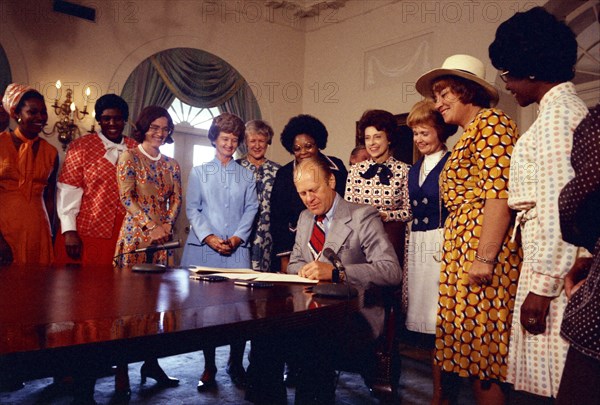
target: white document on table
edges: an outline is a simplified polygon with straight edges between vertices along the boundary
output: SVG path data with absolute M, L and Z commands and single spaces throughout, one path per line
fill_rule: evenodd
M 200 266 L 191 266 L 190 271 L 197 273 L 213 273 L 231 279 L 254 281 L 275 282 L 301 283 L 304 284 L 314 284 L 318 283 L 318 280 L 312 280 L 293 274 L 276 273 L 260 272 L 249 269 L 237 268 L 216 268 Z

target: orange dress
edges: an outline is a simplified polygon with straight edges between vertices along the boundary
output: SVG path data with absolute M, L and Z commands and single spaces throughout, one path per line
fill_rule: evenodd
M 455 373 L 460 376 L 505 381 L 507 374 L 507 359 L 511 322 L 522 255 L 522 251 L 515 242 L 510 242 L 510 228 L 506 233 L 494 270 L 491 284 L 487 286 L 470 286 L 468 279 L 469 272 L 477 251 L 482 228 L 485 200 L 490 199 L 506 199 L 510 166 L 510 157 L 518 135 L 515 123 L 500 110 L 482 109 L 466 129 L 452 151 L 440 176 L 441 198 L 450 213 L 445 222 L 443 256 L 440 284 L 435 349 L 435 361 L 444 371 Z
M 35 263 L 44 265 L 52 263 L 53 257 L 52 239 L 50 224 L 43 197 L 44 191 L 48 184 L 48 180 L 53 171 L 57 157 L 57 150 L 43 139 L 38 140 L 39 146 L 33 160 L 33 186 L 31 196 L 27 196 L 19 188 L 19 181 L 21 177 L 18 167 L 18 151 L 13 142 L 12 136 L 9 131 L 4 131 L 0 136 L 0 231 L 12 250 L 14 264 Z

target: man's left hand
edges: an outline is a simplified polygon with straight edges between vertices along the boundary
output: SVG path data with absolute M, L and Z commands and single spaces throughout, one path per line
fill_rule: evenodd
M 332 279 L 332 272 L 334 268 L 333 264 L 317 261 L 312 262 L 308 263 L 301 268 L 298 274 L 303 277 L 313 280 L 328 280 L 328 281 Z

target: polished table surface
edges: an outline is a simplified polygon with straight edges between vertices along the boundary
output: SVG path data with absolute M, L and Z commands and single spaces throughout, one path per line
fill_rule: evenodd
M 315 326 L 332 327 L 348 318 L 348 314 L 358 309 L 358 299 L 347 301 L 315 297 L 301 284 L 277 284 L 270 288 L 255 289 L 234 285 L 233 281 L 217 282 L 203 282 L 189 279 L 190 271 L 183 269 L 170 269 L 163 273 L 136 273 L 129 270 L 115 270 L 110 267 L 46 267 L 14 265 L 0 268 L 0 369 L 17 366 L 31 378 L 53 374 L 57 369 L 74 370 L 84 364 L 94 364 L 100 367 L 108 366 L 120 361 L 135 362 L 154 356 L 159 357 L 194 351 L 209 346 L 225 344 L 240 338 L 249 339 L 283 329 L 292 331 Z

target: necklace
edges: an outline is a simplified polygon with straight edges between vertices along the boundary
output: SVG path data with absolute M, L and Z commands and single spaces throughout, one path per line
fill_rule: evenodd
M 159 152 L 158 156 L 154 157 L 149 154 L 143 147 L 142 144 L 139 144 L 138 147 L 139 151 L 149 159 L 153 161 L 158 161 L 160 160 L 162 155 Z

